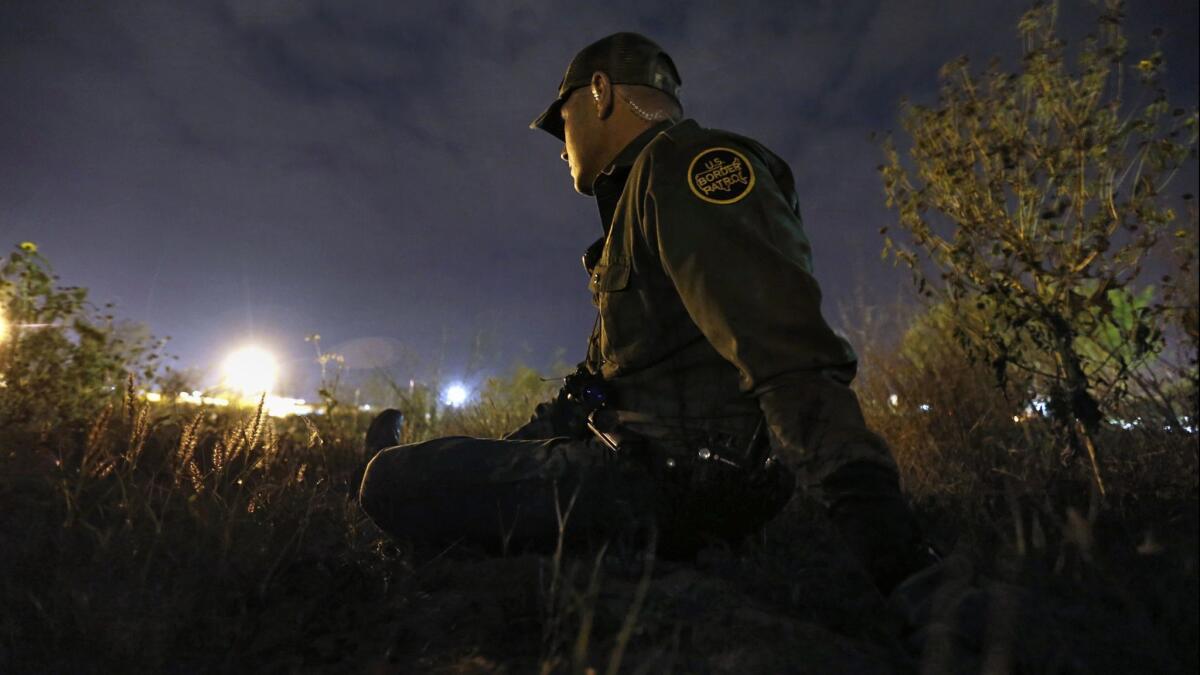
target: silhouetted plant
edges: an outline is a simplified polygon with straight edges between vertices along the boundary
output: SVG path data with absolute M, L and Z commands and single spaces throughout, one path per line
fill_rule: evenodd
M 910 267 L 919 293 L 947 304 L 959 339 L 973 357 L 991 365 L 1001 384 L 1014 369 L 1028 375 L 1047 403 L 1071 452 L 1087 450 L 1100 492 L 1104 491 L 1093 440 L 1112 408 L 1127 391 L 1132 372 L 1152 360 L 1160 349 L 1169 312 L 1142 278 L 1143 264 L 1177 218 L 1164 191 L 1177 170 L 1195 152 L 1197 112 L 1171 106 L 1159 81 L 1164 61 L 1157 50 L 1129 67 L 1121 3 L 1110 0 L 1100 8 L 1096 33 L 1083 40 L 1071 64 L 1065 42 L 1055 33 L 1056 5 L 1035 5 L 1018 23 L 1023 49 L 1019 70 L 1010 74 L 994 60 L 982 74 L 973 74 L 965 56 L 942 67 L 939 100 L 933 107 L 904 103 L 902 123 L 912 141 L 905 158 L 888 139 L 882 173 L 888 206 L 898 211 L 898 224 L 911 246 L 885 236 L 885 252 Z M 1131 73 L 1149 99 L 1126 100 L 1127 78 Z
M 32 242 L 24 242 L 0 262 L 0 315 L 6 327 L 0 348 L 0 427 L 34 429 L 84 419 L 102 407 L 104 400 L 114 395 L 130 373 L 149 381 L 158 372 L 162 342 L 157 340 L 140 324 L 116 321 L 106 305 L 100 311 L 89 303 L 86 288 L 60 286 L 49 264 Z

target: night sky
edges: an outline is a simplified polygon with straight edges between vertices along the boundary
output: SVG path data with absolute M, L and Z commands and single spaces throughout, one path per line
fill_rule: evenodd
M 305 335 L 316 332 L 354 368 L 390 367 L 398 373 L 462 375 L 477 351 L 476 375 L 502 371 L 519 360 L 543 368 L 558 354 L 567 362 L 579 361 L 594 317 L 579 257 L 601 230 L 593 200 L 574 194 L 558 141 L 526 127 L 554 96 L 565 65 L 580 47 L 611 32 L 634 29 L 660 42 L 680 69 L 687 117 L 759 139 L 792 165 L 829 317 L 838 325 L 838 305 L 891 302 L 908 276 L 880 261 L 878 227 L 891 222 L 875 167 L 882 159 L 869 134 L 896 128 L 899 98 L 933 102 L 938 66 L 963 53 L 981 66 L 991 54 L 1012 59 L 1017 52 L 1015 24 L 1026 3 L 1007 1 L 641 2 L 370 2 L 312 1 L 76 2 L 0 0 L 0 248 L 34 240 L 66 284 L 87 286 L 96 302 L 116 302 L 119 316 L 144 322 L 158 335 L 171 335 L 170 351 L 210 382 L 224 353 L 249 341 L 283 354 L 294 394 L 307 395 L 316 367 Z M 1193 107 L 1197 98 L 1197 2 L 1131 2 L 1127 32 L 1137 50 L 1155 26 L 1164 27 L 1172 100 Z M 1089 29 L 1092 13 L 1083 1 L 1064 2 L 1062 24 L 1068 36 Z

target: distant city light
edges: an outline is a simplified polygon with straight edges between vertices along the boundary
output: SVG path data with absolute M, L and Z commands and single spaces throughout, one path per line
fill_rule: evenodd
M 227 357 L 223 365 L 224 382 L 226 387 L 248 398 L 256 398 L 265 393 L 270 393 L 275 385 L 278 372 L 277 362 L 272 354 L 259 347 L 246 347 L 236 351 Z
M 54 325 L 50 323 L 11 323 L 3 314 L 2 310 L 0 310 L 0 343 L 3 343 L 10 335 L 15 333 L 16 329 L 38 329 L 50 327 Z
M 272 417 L 286 417 L 299 415 L 322 414 L 312 405 L 307 403 L 302 399 L 267 395 L 263 403 L 263 409 L 266 414 Z M 207 396 L 198 391 L 180 393 L 173 399 L 176 403 L 222 407 L 230 406 L 231 402 L 228 398 Z M 160 392 L 146 391 L 141 393 L 142 397 L 149 403 L 167 403 L 171 400 Z M 250 401 L 243 401 L 244 405 Z
M 1131 430 L 1142 425 L 1142 419 L 1139 417 L 1131 421 L 1123 419 L 1113 418 L 1108 419 L 1108 423 L 1118 426 L 1124 430 Z
M 1031 417 L 1037 414 L 1046 417 L 1050 417 L 1049 401 L 1045 397 L 1039 396 L 1035 396 L 1025 410 L 1026 417 Z
M 459 407 L 465 404 L 469 396 L 467 388 L 461 384 L 456 383 L 449 386 L 444 392 L 443 399 L 446 404 L 452 407 Z
M 931 405 L 925 403 L 921 403 L 918 407 L 920 411 L 925 412 L 930 412 L 932 409 Z
M 183 392 L 177 396 L 177 401 L 195 405 L 207 405 L 223 407 L 229 405 L 229 400 L 222 397 L 211 397 L 205 396 L 199 391 Z
M 888 399 L 888 402 L 891 407 L 895 408 L 899 406 L 899 398 L 897 394 L 891 394 Z
M 274 396 L 267 396 L 264 404 L 264 408 L 268 415 L 272 417 L 286 417 L 298 415 L 306 415 L 314 413 L 314 406 L 306 403 L 303 399 Z

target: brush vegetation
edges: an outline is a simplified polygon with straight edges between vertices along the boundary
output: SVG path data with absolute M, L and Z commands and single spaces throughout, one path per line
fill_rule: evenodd
M 238 671 L 523 672 L 779 672 L 800 662 L 813 672 L 889 672 L 915 666 L 898 642 L 896 626 L 820 516 L 799 499 L 742 551 L 711 550 L 689 565 L 606 551 L 490 559 L 455 550 L 428 552 L 386 539 L 353 502 L 367 416 L 345 406 L 332 415 L 275 419 L 254 408 L 234 409 L 147 402 L 136 394 L 145 383 L 114 370 L 92 388 L 94 398 L 71 397 L 34 419 L 12 415 L 51 401 L 4 373 L 0 448 L 0 662 L 5 672 L 234 672 Z M 882 337 L 862 343 L 864 375 L 858 388 L 871 424 L 890 439 L 914 503 L 940 543 L 965 555 L 991 580 L 1037 591 L 1039 624 L 1000 639 L 1008 659 L 1035 672 L 1079 672 L 1111 662 L 1127 672 L 1195 667 L 1197 435 L 1165 425 L 1148 404 L 1130 429 L 1109 425 L 1096 439 L 1108 451 L 1098 458 L 1108 489 L 1103 505 L 1092 505 L 1090 463 L 1065 455 L 1054 421 L 1028 412 L 1021 397 L 998 388 L 989 369 L 970 360 L 936 309 L 911 320 L 898 347 Z M 487 383 L 478 405 L 459 411 L 438 410 L 432 391 L 417 387 L 385 402 L 406 409 L 414 420 L 406 441 L 451 434 L 499 435 L 516 426 L 553 387 L 526 368 Z M 66 340 L 59 358 L 89 360 L 66 352 L 116 348 L 116 342 Z M 1059 655 L 1053 668 L 1037 661 L 1047 653 Z

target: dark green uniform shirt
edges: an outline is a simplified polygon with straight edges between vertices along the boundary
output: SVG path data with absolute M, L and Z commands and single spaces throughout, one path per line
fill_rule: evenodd
M 729 420 L 728 430 L 742 433 L 764 413 L 777 445 L 785 445 L 794 465 L 813 449 L 804 447 L 796 384 L 835 370 L 849 383 L 856 359 L 850 345 L 830 328 L 820 312 L 821 292 L 812 272 L 810 245 L 804 233 L 791 171 L 781 159 L 756 141 L 728 132 L 700 127 L 694 120 L 657 125 L 633 141 L 597 179 L 593 186 L 606 235 L 585 256 L 590 289 L 599 312 L 586 363 L 614 385 L 617 407 L 657 416 L 688 428 L 698 421 Z M 876 448 L 861 452 L 840 448 L 832 464 L 879 455 Z

